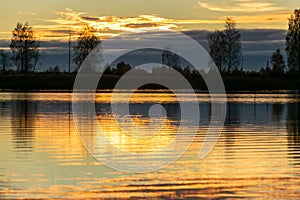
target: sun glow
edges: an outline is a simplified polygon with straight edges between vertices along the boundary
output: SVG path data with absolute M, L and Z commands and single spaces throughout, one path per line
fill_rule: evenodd
M 203 26 L 215 26 L 222 25 L 227 16 L 223 15 L 217 17 L 213 19 L 175 19 L 162 17 L 155 14 L 149 15 L 141 15 L 129 17 L 127 16 L 116 16 L 112 15 L 96 16 L 90 16 L 85 12 L 75 11 L 67 7 L 64 11 L 60 11 L 55 13 L 57 17 L 50 19 L 44 19 L 44 23 L 33 25 L 33 27 L 36 32 L 35 36 L 39 38 L 39 40 L 59 40 L 64 41 L 69 39 L 69 35 L 71 32 L 72 38 L 76 39 L 83 25 L 86 24 L 95 28 L 97 36 L 104 40 L 112 37 L 124 32 L 132 32 L 136 33 L 146 31 L 153 31 L 175 30 L 179 31 L 184 30 L 189 30 L 188 27 Z M 239 10 L 244 8 L 234 8 L 238 10 L 231 17 L 242 27 L 251 24 L 255 24 L 256 28 L 265 27 L 269 24 L 280 23 L 285 23 L 287 18 L 291 15 L 292 12 L 278 9 L 276 13 L 261 12 L 254 15 L 250 12 L 254 4 L 247 5 L 251 7 L 246 11 L 247 15 L 238 15 L 240 14 Z M 206 3 L 199 2 L 200 6 L 207 9 L 217 11 L 219 10 Z M 220 10 L 220 12 L 227 12 L 227 10 Z M 6 32 L 4 34 L 10 34 L 10 32 Z M 246 6 L 243 3 L 242 6 Z M 272 7 L 266 7 L 271 9 Z

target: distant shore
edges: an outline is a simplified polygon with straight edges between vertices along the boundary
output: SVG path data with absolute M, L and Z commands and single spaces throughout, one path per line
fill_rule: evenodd
M 20 90 L 22 91 L 27 90 L 31 91 L 38 90 L 72 90 L 76 76 L 76 74 L 62 73 L 53 74 L 47 73 L 21 74 L 0 74 L 0 88 L 2 91 L 9 90 Z M 284 78 L 268 77 L 259 77 L 237 76 L 224 76 L 223 79 L 226 91 L 259 90 L 300 90 L 300 79 L 283 77 Z M 113 89 L 115 85 L 121 76 L 122 75 L 104 75 L 101 79 L 98 85 L 98 89 Z M 193 77 L 191 78 L 187 78 L 194 89 L 205 90 L 207 89 L 205 84 L 201 77 Z M 160 86 L 155 84 L 150 84 L 143 87 L 143 89 L 164 89 Z M 143 77 L 132 77 L 132 82 L 137 78 L 145 78 Z M 87 75 L 86 81 L 89 81 L 91 75 Z M 176 88 L 179 89 L 185 89 L 183 88 Z

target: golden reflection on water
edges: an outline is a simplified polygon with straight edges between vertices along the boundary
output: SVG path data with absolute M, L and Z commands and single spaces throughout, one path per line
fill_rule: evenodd
M 105 135 L 107 139 L 110 143 L 116 147 L 120 148 L 122 150 L 137 153 L 146 153 L 150 152 L 157 151 L 168 145 L 174 139 L 174 135 L 171 133 L 176 133 L 178 128 L 171 124 L 169 120 L 165 120 L 165 122 L 161 128 L 160 126 L 160 130 L 155 133 L 155 135 L 152 135 L 152 131 L 146 128 L 150 121 L 149 119 L 144 119 L 140 117 L 133 117 L 134 124 L 128 124 L 125 131 L 120 127 L 116 121 L 113 116 L 109 115 L 107 116 L 99 116 L 98 118 L 101 128 L 101 130 Z M 144 133 L 137 133 L 133 128 L 137 126 L 144 129 Z M 127 130 L 132 130 L 130 132 Z
M 78 137 L 72 117 L 70 98 L 72 94 L 66 93 L 49 93 L 0 93 L 0 198 L 108 198 L 124 197 L 181 198 L 189 197 L 212 198 L 233 198 L 284 199 L 291 198 L 298 199 L 300 195 L 300 178 L 299 96 L 295 94 L 228 94 L 229 106 L 230 110 L 221 136 L 213 151 L 203 160 L 197 159 L 202 140 L 208 127 L 207 121 L 201 121 L 197 136 L 187 152 L 176 162 L 156 172 L 140 174 L 129 174 L 116 171 L 109 168 L 96 161 L 86 150 Z M 110 113 L 106 104 L 110 101 L 111 94 L 107 92 L 97 94 L 96 99 L 102 110 L 98 111 L 97 119 L 110 142 L 124 150 L 134 152 L 151 152 L 163 147 L 171 142 L 178 127 L 176 113 L 176 99 L 172 93 L 136 93 L 131 100 L 137 110 L 148 108 L 145 104 L 156 103 L 172 104 L 167 111 L 172 112 L 165 120 L 159 132 L 150 136 L 145 140 L 133 136 L 129 133 L 123 131 Z M 196 94 L 201 103 L 200 109 L 208 112 L 203 112 L 203 119 L 207 119 L 209 114 L 208 102 L 210 97 L 206 94 Z M 145 128 L 150 122 L 149 118 L 142 114 L 133 116 L 134 124 Z M 189 102 L 189 93 L 182 93 L 186 101 Z M 122 93 L 118 102 L 122 103 Z M 186 127 L 186 133 L 192 127 Z
M 284 91 L 278 91 L 275 93 L 269 92 L 265 92 L 237 93 L 231 93 L 227 94 L 227 102 L 244 103 L 292 103 L 299 102 L 300 95 L 296 93 Z M 135 92 L 131 99 L 131 103 L 145 103 L 149 102 L 162 103 L 170 103 L 177 102 L 176 95 L 183 98 L 186 102 L 193 100 L 190 96 L 191 91 L 186 92 L 185 90 L 175 90 L 176 94 L 171 93 L 167 90 L 140 90 L 140 92 Z M 62 102 L 60 101 L 68 102 L 71 98 L 72 94 L 67 92 L 59 93 L 61 92 L 48 92 L 26 93 L 27 94 L 21 93 L 1 92 L 1 102 L 8 101 L 12 99 L 18 100 L 22 100 L 29 99 L 33 101 Z M 118 97 L 118 102 L 124 102 L 127 92 L 132 92 L 129 90 L 122 91 L 116 90 L 99 90 L 95 97 L 96 103 L 110 103 L 112 94 L 112 92 L 116 92 L 116 96 Z M 196 93 L 199 102 L 210 102 L 210 96 L 214 97 L 217 99 L 219 95 L 218 94 Z M 85 100 L 85 94 L 78 94 L 83 98 L 79 98 L 79 100 Z M 147 98 L 144 98 L 146 94 Z

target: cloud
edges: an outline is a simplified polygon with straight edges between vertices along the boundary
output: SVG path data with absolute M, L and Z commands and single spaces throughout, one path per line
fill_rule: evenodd
M 118 35 L 123 32 L 131 32 L 136 33 L 151 30 L 151 31 L 174 30 L 182 31 L 185 30 L 196 29 L 206 27 L 223 27 L 226 16 L 222 16 L 214 19 L 171 19 L 160 17 L 154 14 L 152 15 L 142 15 L 129 17 L 123 16 L 95 16 L 87 15 L 86 12 L 79 12 L 68 8 L 63 11 L 57 13 L 56 11 L 57 17 L 50 19 L 45 19 L 41 25 L 34 25 L 37 37 L 43 40 L 68 40 L 70 32 L 72 34 L 72 38 L 76 39 L 79 31 L 81 30 L 83 24 L 88 24 L 96 29 L 96 35 L 100 37 L 103 40 Z M 282 11 L 275 13 L 269 13 L 243 14 L 231 16 L 237 23 L 241 27 L 262 28 L 271 27 L 277 24 L 276 28 L 281 28 L 283 24 L 291 14 L 291 12 Z M 249 0 L 238 0 L 239 3 L 247 3 Z
M 267 14 L 249 15 L 238 15 L 232 16 L 233 18 L 237 20 L 238 23 L 252 23 L 257 22 L 262 23 L 279 22 L 287 22 L 287 20 L 290 16 L 293 13 L 291 12 L 277 12 L 279 13 Z
M 261 67 L 265 67 L 267 62 L 270 58 L 272 54 L 276 49 L 280 49 L 283 54 L 286 60 L 286 56 L 284 52 L 285 46 L 285 39 L 287 30 L 279 29 L 240 29 L 242 46 L 243 51 L 244 65 L 244 69 L 248 70 L 253 69 L 259 70 Z M 207 39 L 207 35 L 211 32 L 204 30 L 190 30 L 188 31 L 184 31 L 183 33 L 191 37 L 198 42 L 209 52 L 209 49 Z
M 285 37 L 288 30 L 278 29 L 240 29 L 244 60 L 244 69 L 255 69 L 259 70 L 260 67 L 264 67 L 274 51 L 279 48 L 285 57 L 284 49 L 285 47 Z M 67 60 L 68 56 L 68 42 L 64 41 L 57 37 L 55 41 L 49 41 L 43 42 L 41 46 L 43 47 L 41 61 L 43 64 L 39 69 L 46 69 L 53 66 L 57 65 L 61 67 L 61 69 L 67 69 L 68 64 L 66 60 Z M 191 37 L 198 42 L 208 51 L 207 36 L 210 32 L 206 30 L 190 30 L 188 31 L 183 31 L 183 33 Z M 138 64 L 148 59 L 151 61 L 155 55 L 154 53 L 148 52 L 150 54 L 144 55 L 138 55 L 133 57 L 129 57 L 126 61 L 131 64 Z M 10 39 L 0 39 L 0 49 L 10 50 L 8 47 L 10 43 Z M 161 36 L 159 32 L 155 35 L 157 35 L 157 40 L 159 40 Z M 62 34 L 66 34 L 64 33 L 57 33 L 52 36 Z M 76 43 L 73 39 L 72 46 Z M 112 49 L 117 51 L 119 49 Z M 148 42 L 152 41 L 145 41 Z
M 103 32 L 113 31 L 114 33 L 127 31 L 132 32 L 138 32 L 144 30 L 148 30 L 151 28 L 157 30 L 164 30 L 169 29 L 176 28 L 176 25 L 172 24 L 170 20 L 153 15 L 142 15 L 135 17 L 110 16 L 85 16 L 86 12 L 77 12 L 68 8 L 64 11 L 55 13 L 61 16 L 54 19 L 49 19 L 45 21 L 52 22 L 61 27 L 59 28 L 69 29 L 71 28 L 72 30 L 79 31 L 83 23 L 84 24 L 88 24 L 93 27 L 97 30 Z
M 242 12 L 253 13 L 262 12 L 281 11 L 285 9 L 284 7 L 277 6 L 276 4 L 268 2 L 257 2 L 249 0 L 226 0 L 216 4 L 199 1 L 198 3 L 200 7 L 205 8 L 212 11 L 225 12 Z
M 84 16 L 80 17 L 84 20 L 89 21 L 100 21 L 98 17 L 86 16 Z
M 147 22 L 149 23 L 133 23 L 125 24 L 124 27 L 138 29 L 136 28 L 141 28 L 154 27 L 158 27 L 162 25 L 163 24 L 155 23 L 151 23 Z
M 27 12 L 19 11 L 18 14 L 21 15 L 32 15 L 33 16 L 38 15 L 36 13 L 32 12 Z

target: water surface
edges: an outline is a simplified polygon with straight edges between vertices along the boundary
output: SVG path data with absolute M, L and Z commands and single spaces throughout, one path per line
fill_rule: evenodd
M 300 98 L 299 94 L 283 92 L 277 93 L 240 93 L 228 94 L 228 110 L 224 128 L 216 146 L 206 158 L 201 160 L 197 158 L 202 141 L 209 124 L 210 109 L 209 94 L 197 94 L 201 116 L 198 133 L 188 151 L 178 160 L 165 168 L 151 173 L 133 174 L 119 172 L 108 167 L 94 159 L 83 146 L 77 134 L 72 115 L 71 93 L 47 92 L 28 93 L 4 92 L 0 93 L 0 198 L 60 198 L 73 197 L 77 198 L 142 197 L 182 198 L 187 197 L 218 198 L 234 197 L 247 198 L 289 198 L 300 199 L 300 156 L 299 117 L 300 109 L 299 104 Z M 160 131 L 158 137 L 151 140 L 135 140 L 129 136 L 124 135 L 112 117 L 109 103 L 111 94 L 106 91 L 97 93 L 96 104 L 97 117 L 111 143 L 128 151 L 138 152 L 155 150 L 161 146 L 168 144 L 173 139 L 180 120 L 180 106 L 172 93 L 159 93 L 151 91 L 135 94 L 131 101 L 130 109 L 136 125 L 143 126 L 150 121 L 148 112 L 151 105 L 161 103 L 167 112 L 164 125 Z M 189 93 L 181 92 L 186 104 L 190 102 Z M 124 103 L 120 92 L 119 104 Z M 188 134 L 189 129 L 196 127 L 185 127 Z

